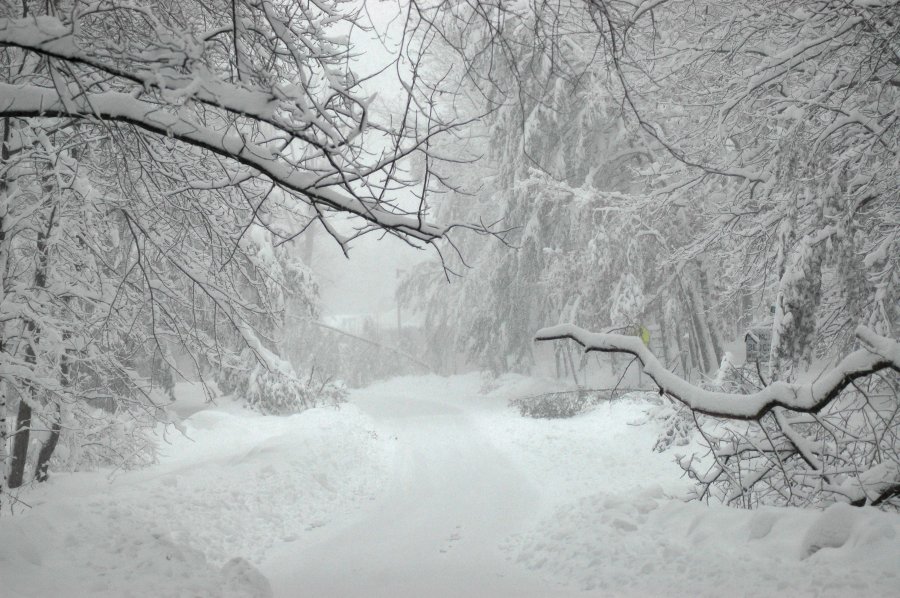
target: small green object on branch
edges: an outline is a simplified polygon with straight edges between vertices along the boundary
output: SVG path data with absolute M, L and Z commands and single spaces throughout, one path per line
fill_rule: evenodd
M 650 341 L 650 330 L 641 324 L 635 323 L 627 327 L 625 331 L 625 335 L 638 337 L 641 339 L 645 346 L 649 347 Z

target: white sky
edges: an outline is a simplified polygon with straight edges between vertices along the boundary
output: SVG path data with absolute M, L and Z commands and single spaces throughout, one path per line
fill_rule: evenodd
M 397 269 L 409 270 L 417 265 L 422 268 L 438 268 L 433 264 L 419 264 L 423 260 L 434 255 L 432 250 L 419 251 L 392 237 L 379 238 L 375 233 L 354 241 L 350 251 L 350 259 L 346 259 L 335 242 L 323 236 L 317 239 L 313 269 L 320 283 L 323 316 L 382 313 L 396 309 L 395 294 L 398 278 Z
M 390 236 L 370 234 L 353 242 L 350 251 L 350 259 L 346 259 L 335 242 L 320 235 L 316 242 L 314 271 L 317 275 L 321 286 L 323 316 L 385 313 L 396 309 L 395 293 L 398 280 L 398 270 L 408 270 L 435 254 L 431 250 L 419 251 Z M 363 15 L 371 16 L 381 40 L 375 34 L 356 29 L 350 38 L 358 55 L 352 67 L 359 76 L 366 76 L 386 67 L 394 58 L 401 21 L 398 17 L 399 7 L 396 0 L 368 0 Z M 403 89 L 396 81 L 396 73 L 392 68 L 369 84 L 369 93 L 376 92 L 378 96 L 373 108 L 387 110 L 403 95 Z

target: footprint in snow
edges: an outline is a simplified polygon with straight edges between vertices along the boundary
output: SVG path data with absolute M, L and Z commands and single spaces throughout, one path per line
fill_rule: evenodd
M 448 544 L 438 550 L 442 553 L 446 553 L 452 548 L 454 543 L 461 539 L 461 526 L 457 525 L 454 532 L 450 534 L 447 540 Z

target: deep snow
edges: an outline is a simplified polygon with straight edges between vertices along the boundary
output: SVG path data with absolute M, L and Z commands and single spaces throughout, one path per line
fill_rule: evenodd
M 680 501 L 688 483 L 672 460 L 677 449 L 660 454 L 650 450 L 660 430 L 655 422 L 640 425 L 648 404 L 623 398 L 569 420 L 528 420 L 506 406 L 509 398 L 552 389 L 555 382 L 509 376 L 501 379 L 491 393 L 481 394 L 479 376 L 400 378 L 355 392 L 342 409 L 316 409 L 290 417 L 260 417 L 228 402 L 202 410 L 185 395 L 180 402 L 187 436 L 169 434 L 159 465 L 139 472 L 62 474 L 21 496 L 33 508 L 0 520 L 0 587 L 5 596 L 544 596 L 574 595 L 621 596 L 667 595 L 900 596 L 900 516 L 838 505 L 823 512 L 767 508 L 751 512 Z

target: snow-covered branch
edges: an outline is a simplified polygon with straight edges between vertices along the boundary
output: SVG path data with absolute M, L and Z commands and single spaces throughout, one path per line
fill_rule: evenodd
M 430 242 L 445 235 L 449 228 L 428 223 L 420 218 L 388 210 L 383 203 L 320 186 L 321 177 L 316 173 L 299 170 L 273 150 L 254 142 L 237 130 L 219 131 L 204 125 L 192 117 L 187 110 L 152 103 L 137 99 L 131 95 L 117 92 L 81 93 L 77 91 L 61 94 L 57 89 L 34 86 L 0 83 L 0 116 L 21 117 L 71 117 L 128 123 L 150 132 L 169 137 L 203 148 L 257 170 L 278 184 L 307 198 L 311 202 L 339 211 L 356 215 L 376 226 L 394 231 L 421 241 Z
M 409 98 L 400 122 L 377 122 L 370 105 L 374 96 L 352 70 L 348 59 L 354 47 L 346 30 L 367 27 L 360 14 L 341 1 L 325 0 L 295 10 L 267 1 L 185 4 L 148 8 L 124 1 L 98 2 L 90 0 L 45 16 L 26 10 L 23 17 L 0 17 L 0 49 L 29 65 L 4 80 L 0 92 L 0 118 L 38 118 L 73 117 L 79 120 L 125 123 L 230 158 L 311 206 L 320 218 L 332 211 L 361 217 L 366 223 L 359 231 L 385 230 L 415 244 L 434 242 L 454 227 L 429 224 L 425 187 L 418 207 L 407 209 L 397 203 L 402 191 L 417 186 L 417 178 L 399 174 L 409 169 L 396 166 L 419 153 L 429 154 L 424 169 L 431 170 L 430 144 L 435 136 L 449 132 L 462 124 L 450 114 L 446 119 L 433 110 L 434 93 L 414 67 L 411 82 L 401 81 Z M 20 140 L 5 139 L 8 155 L 18 147 Z M 482 225 L 455 225 L 486 232 Z M 348 238 L 331 233 L 343 247 Z
M 879 335 L 860 325 L 855 333 L 865 347 L 848 355 L 833 368 L 825 372 L 813 382 L 802 384 L 775 382 L 755 393 L 744 394 L 710 391 L 694 385 L 669 371 L 638 338 L 614 334 L 592 333 L 573 325 L 565 324 L 541 329 L 536 336 L 537 341 L 571 339 L 583 346 L 586 352 L 630 353 L 642 362 L 644 372 L 653 379 L 662 392 L 676 399 L 694 411 L 714 416 L 744 420 L 757 420 L 777 406 L 800 412 L 818 412 L 836 397 L 853 381 L 884 369 L 891 369 L 900 372 L 900 347 L 896 341 Z
M 324 149 L 325 142 L 309 134 L 310 129 L 325 132 L 335 147 L 342 144 L 346 139 L 329 120 L 326 111 L 309 110 L 304 104 L 308 102 L 297 85 L 276 85 L 268 90 L 252 88 L 244 85 L 221 80 L 210 69 L 196 67 L 191 72 L 183 67 L 198 56 L 193 56 L 190 48 L 155 55 L 141 54 L 130 62 L 126 54 L 102 56 L 76 39 L 76 29 L 53 17 L 44 16 L 39 18 L 0 19 L 0 46 L 14 47 L 55 59 L 91 68 L 138 85 L 147 90 L 155 90 L 164 94 L 169 100 L 189 100 L 259 121 L 288 132 L 295 138 Z

